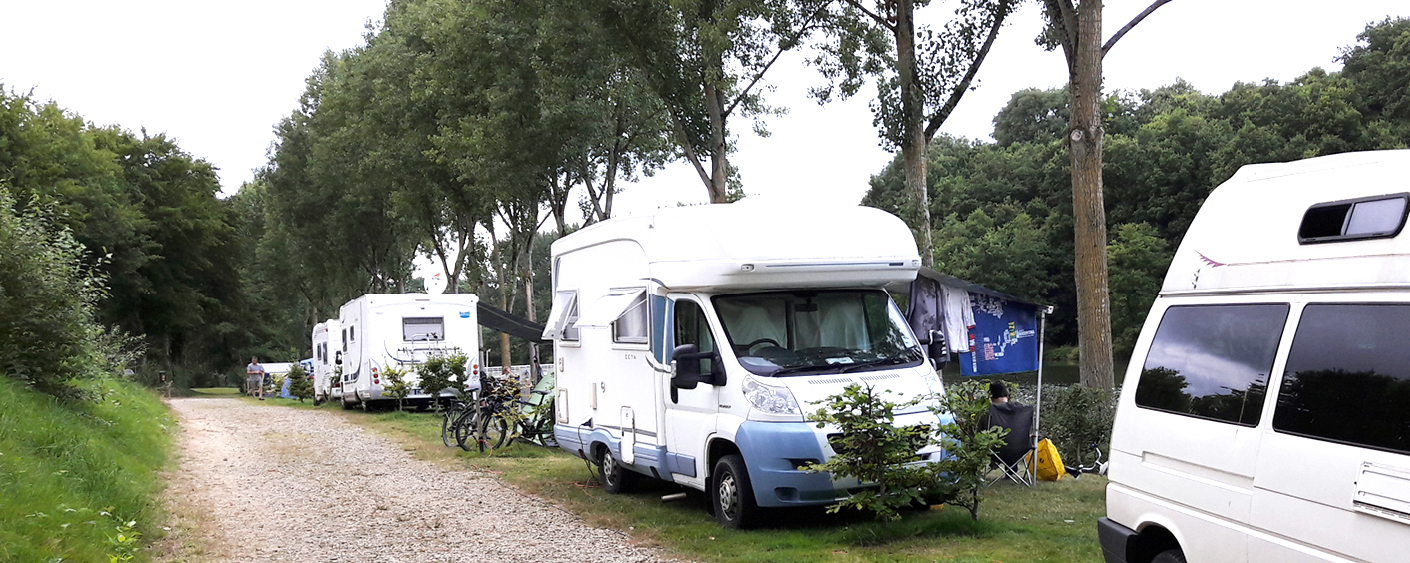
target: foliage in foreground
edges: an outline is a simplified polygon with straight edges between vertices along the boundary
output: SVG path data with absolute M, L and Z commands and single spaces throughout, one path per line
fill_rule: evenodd
M 952 386 L 944 395 L 923 397 L 899 403 L 886 400 L 886 393 L 869 386 L 850 385 L 840 393 L 827 398 L 811 418 L 821 428 L 832 424 L 840 433 L 833 445 L 838 454 L 825 462 L 808 466 L 807 470 L 831 473 L 836 478 L 852 478 L 873 485 L 828 508 L 833 513 L 849 508 L 870 512 L 879 520 L 894 521 L 900 518 L 900 509 L 919 502 L 938 502 L 965 508 L 973 519 L 977 519 L 985 473 L 989 467 L 990 453 L 1008 431 L 996 428 L 981 428 L 979 422 L 989 405 L 987 385 L 969 381 Z M 942 422 L 936 428 L 922 425 L 900 426 L 895 425 L 895 413 L 924 402 Z M 916 464 L 915 452 L 932 443 L 945 450 L 945 457 L 938 462 Z
M 289 393 L 301 402 L 313 397 L 314 390 L 308 374 L 300 363 L 295 362 L 291 367 L 286 376 L 286 380 L 289 381 Z
M 104 295 L 103 281 L 83 265 L 84 249 L 68 229 L 54 223 L 31 207 L 16 214 L 9 191 L 0 185 L 0 374 L 23 382 L 31 388 L 55 396 L 77 398 L 86 387 L 77 383 L 117 373 L 130 358 L 121 350 L 126 341 L 122 335 L 104 328 L 95 319 L 96 302 Z
M 170 431 L 175 423 L 154 392 L 129 382 L 106 379 L 84 382 L 87 393 L 100 399 L 92 401 L 64 401 L 36 392 L 9 378 L 0 378 L 0 500 L 0 561 L 52 561 L 109 563 L 112 556 L 119 561 L 147 561 L 139 547 L 141 537 L 151 538 L 162 513 L 156 497 L 163 483 L 157 474 L 167 462 L 172 443 Z

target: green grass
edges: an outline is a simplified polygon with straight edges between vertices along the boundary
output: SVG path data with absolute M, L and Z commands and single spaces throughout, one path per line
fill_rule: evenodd
M 981 563 L 1000 562 L 1094 562 L 1102 560 L 1094 522 L 1104 514 L 1105 478 L 1090 476 L 1025 487 L 1002 481 L 985 491 L 979 521 L 972 521 L 966 511 L 954 507 L 908 511 L 899 523 L 878 523 L 859 513 L 827 514 L 820 509 L 775 511 L 766 518 L 770 524 L 761 529 L 739 532 L 720 529 L 706 509 L 704 495 L 691 490 L 686 500 L 663 504 L 659 497 L 683 490 L 676 486 L 658 482 L 630 495 L 609 496 L 596 486 L 582 460 L 559 451 L 519 445 L 492 457 L 445 448 L 439 443 L 440 419 L 438 415 L 389 412 L 369 414 L 349 413 L 347 418 L 398 440 L 417 457 L 497 472 L 503 480 L 525 491 L 555 501 L 595 525 L 623 530 L 637 539 L 692 559 L 723 562 L 799 561 L 944 561 Z
M 174 421 L 155 393 L 125 381 L 103 381 L 92 383 L 93 389 L 108 393 L 104 401 L 66 403 L 27 389 L 9 377 L 0 377 L 0 500 L 0 561 L 44 562 L 48 561 L 107 562 L 116 551 L 108 539 L 117 536 L 117 525 L 135 520 L 135 529 L 149 539 L 163 513 L 158 496 L 162 484 L 156 474 L 165 467 L 171 450 Z M 146 560 L 146 555 L 138 552 L 136 561 Z

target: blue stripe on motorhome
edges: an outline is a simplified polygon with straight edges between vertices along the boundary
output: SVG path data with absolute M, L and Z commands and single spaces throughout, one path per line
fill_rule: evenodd
M 696 470 L 695 457 L 676 453 L 666 452 L 665 464 L 668 472 L 681 474 L 692 478 L 696 477 Z
M 592 450 L 597 443 L 606 444 L 620 464 L 621 456 L 621 440 L 605 429 L 601 428 L 590 428 L 555 424 L 554 435 L 561 449 L 591 460 L 596 460 Z M 669 455 L 664 446 L 637 443 L 634 447 L 635 464 L 623 464 L 624 467 L 645 475 L 659 478 L 666 481 L 671 481 L 670 472 L 664 464 Z

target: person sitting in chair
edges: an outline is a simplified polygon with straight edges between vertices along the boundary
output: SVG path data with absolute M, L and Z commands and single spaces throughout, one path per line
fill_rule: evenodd
M 1009 393 L 1005 384 L 1001 381 L 994 381 L 989 385 L 989 389 L 991 397 L 991 404 L 998 405 L 1009 403 L 1010 399 Z M 1015 405 L 1020 404 L 1015 401 Z

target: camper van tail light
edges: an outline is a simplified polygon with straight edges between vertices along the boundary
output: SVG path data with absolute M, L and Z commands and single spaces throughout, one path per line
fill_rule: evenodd
M 471 371 L 471 375 L 478 378 L 480 374 L 480 366 L 477 364 L 472 364 Z
M 767 413 L 776 414 L 802 414 L 797 402 L 789 389 L 781 386 L 766 385 L 751 377 L 745 376 L 742 386 L 744 394 L 753 407 Z

